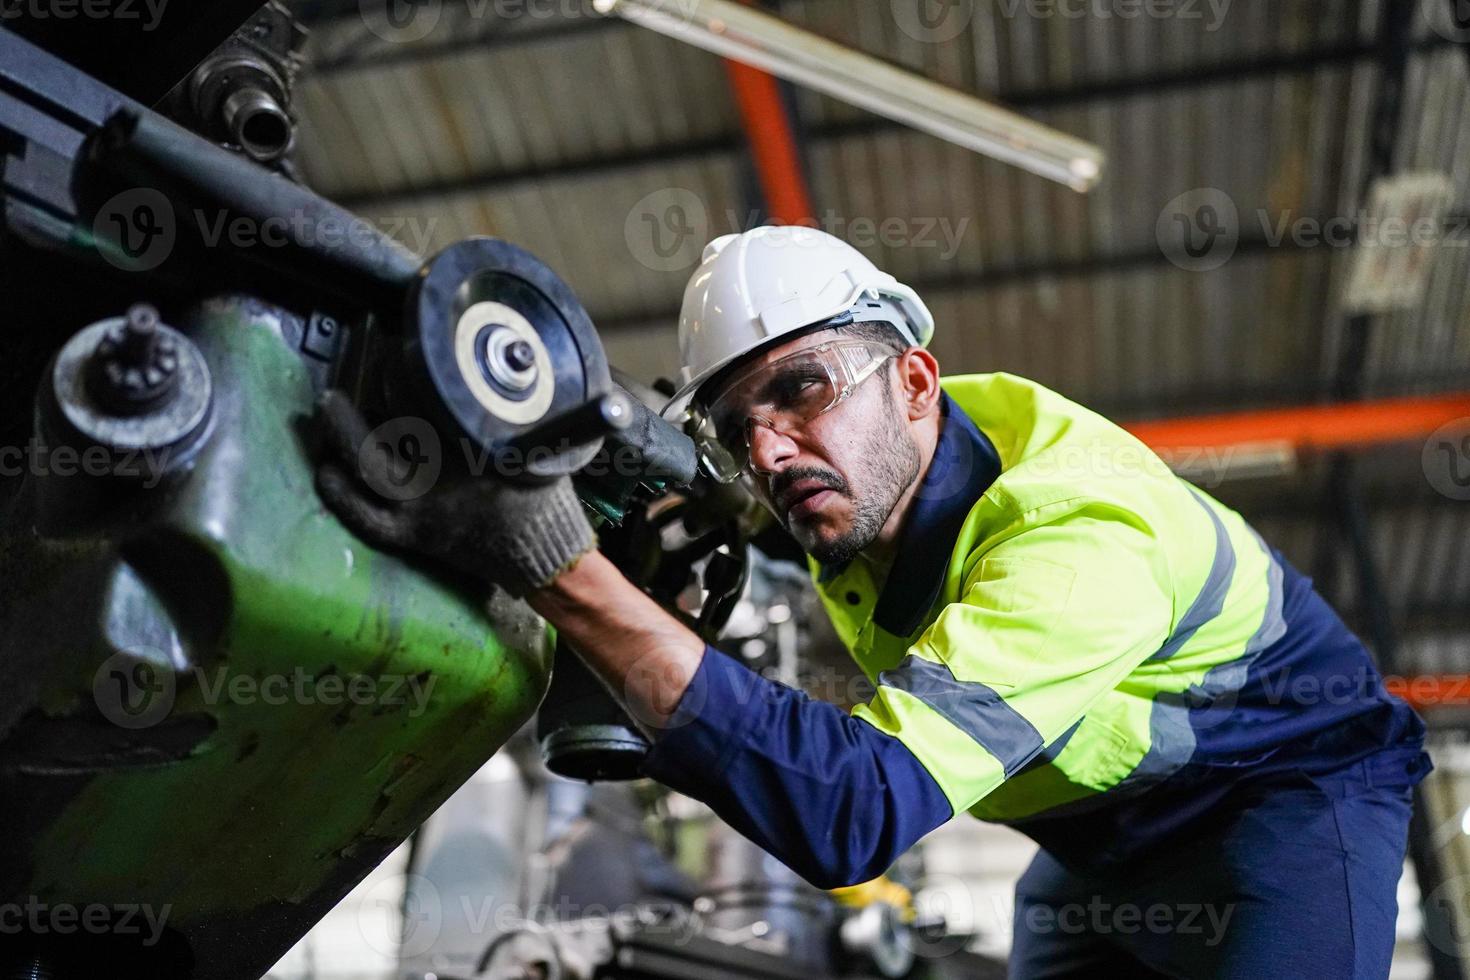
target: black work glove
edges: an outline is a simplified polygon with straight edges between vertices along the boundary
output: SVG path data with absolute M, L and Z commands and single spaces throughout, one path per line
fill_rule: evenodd
M 596 545 L 594 533 L 567 476 L 534 485 L 515 484 L 490 477 L 439 478 L 406 499 L 391 489 L 405 485 L 391 452 L 381 452 L 359 411 L 341 391 L 324 392 L 317 405 L 317 422 L 325 443 L 326 459 L 318 468 L 316 483 L 319 494 L 345 525 L 370 544 L 434 560 L 465 574 L 496 583 L 518 598 L 549 584 Z

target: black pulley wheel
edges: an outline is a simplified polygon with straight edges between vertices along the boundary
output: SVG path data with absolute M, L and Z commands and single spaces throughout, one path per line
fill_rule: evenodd
M 547 423 L 612 390 L 605 352 L 588 315 L 569 287 L 550 268 L 525 250 L 496 238 L 472 238 L 449 246 L 424 265 L 408 300 L 406 350 L 408 366 L 428 402 L 470 442 L 475 454 L 493 462 L 500 475 L 545 477 L 571 473 L 588 464 L 602 444 L 600 431 L 567 434 L 565 426 L 553 426 L 557 435 L 538 442 L 535 433 Z

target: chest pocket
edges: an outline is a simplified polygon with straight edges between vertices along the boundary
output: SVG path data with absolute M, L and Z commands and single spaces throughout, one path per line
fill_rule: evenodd
M 932 657 L 946 663 L 959 680 L 980 682 L 1003 694 L 1033 682 L 1040 673 L 1052 634 L 1066 609 L 1075 578 L 1072 568 L 1042 560 L 1021 557 L 985 558 L 972 575 L 966 595 L 942 608 L 925 642 Z

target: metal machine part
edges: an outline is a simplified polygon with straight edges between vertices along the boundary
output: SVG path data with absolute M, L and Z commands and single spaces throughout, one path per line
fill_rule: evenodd
M 219 45 L 227 41 L 262 5 L 262 0 L 172 0 L 145 10 L 124 7 L 111 11 L 112 16 L 79 15 L 43 4 L 9 3 L 4 9 L 4 28 L 64 59 L 71 66 L 145 104 L 156 104 Z
M 408 376 L 404 389 L 415 403 L 431 405 L 446 429 L 465 438 L 471 453 L 502 477 L 535 479 L 573 473 L 587 464 L 599 450 L 604 433 L 632 422 L 632 404 L 620 395 L 613 398 L 609 369 L 592 322 L 569 288 L 547 266 L 522 249 L 496 238 L 473 238 L 454 244 L 431 259 L 415 281 L 407 305 L 404 355 Z
M 614 388 L 626 396 L 633 409 L 631 421 L 625 428 L 609 433 L 602 449 L 577 475 L 578 493 L 598 515 L 615 524 L 620 524 L 639 496 L 652 499 L 671 487 L 692 485 L 698 476 L 699 458 L 692 439 L 658 416 L 656 409 L 664 400 L 657 394 L 613 370 Z
M 316 397 L 302 357 L 286 341 L 289 311 L 246 297 L 218 297 L 180 317 L 178 333 L 198 350 L 212 379 L 209 424 L 186 470 L 168 483 L 137 482 L 107 493 L 82 493 L 105 478 L 59 468 L 27 479 L 0 529 L 0 687 L 0 799 L 26 803 L 0 807 L 0 900 L 169 909 L 163 941 L 144 948 L 115 933 L 93 943 L 56 945 L 48 935 L 7 936 L 7 947 L 44 955 L 56 976 L 254 978 L 530 718 L 545 691 L 551 652 L 537 618 L 523 604 L 466 595 L 395 558 L 362 546 L 317 500 L 299 426 Z
M 140 945 L 138 931 L 104 930 L 97 936 L 6 935 L 0 943 L 0 971 L 33 967 L 57 977 L 255 978 L 528 720 L 545 693 L 552 652 L 541 623 L 523 603 L 469 594 L 413 564 L 362 545 L 317 500 L 307 420 L 322 387 L 337 384 L 403 414 L 443 416 L 485 459 L 557 444 L 523 472 L 531 479 L 575 471 L 596 454 L 599 437 L 639 422 L 625 395 L 612 390 L 599 340 L 570 290 L 524 251 L 486 238 L 452 247 L 427 265 L 346 211 L 99 84 L 12 33 L 0 29 L 0 280 L 12 313 L 4 387 L 40 393 L 33 409 L 39 464 L 5 489 L 0 508 L 0 772 L 0 900 L 168 911 L 157 943 Z M 300 220 L 279 248 L 207 241 L 190 217 L 203 208 L 226 222 Z M 628 436 L 659 453 L 679 444 L 655 424 Z M 173 234 L 151 253 L 154 228 L 171 214 Z M 397 365 L 405 383 L 375 387 Z M 70 341 L 59 332 L 91 323 Z
M 913 966 L 915 955 L 912 942 L 906 940 L 906 925 L 902 922 L 898 908 L 885 903 L 874 903 L 863 908 L 842 922 L 839 933 L 843 949 L 848 956 L 868 966 L 881 977 L 896 978 L 905 976 Z
M 651 746 L 598 679 L 573 651 L 558 643 L 550 691 L 537 716 L 537 735 L 545 765 L 552 773 L 571 779 L 594 781 L 620 781 L 636 779 L 641 776 L 640 766 Z
M 750 944 L 733 943 L 709 934 L 697 917 L 675 908 L 648 906 L 607 917 L 555 923 L 527 923 L 500 936 L 483 956 L 475 980 L 657 980 L 834 980 L 838 978 L 906 977 L 917 980 L 1001 980 L 1007 975 L 1004 964 L 957 949 L 928 961 L 907 953 L 908 964 L 900 969 L 897 959 L 888 959 L 887 966 L 900 972 L 887 972 L 870 962 L 848 966 L 833 972 L 819 971 Z
M 838 909 L 829 895 L 804 882 L 799 876 L 722 822 L 712 821 L 706 825 L 704 890 L 693 906 L 705 924 L 705 933 L 726 943 L 749 947 L 781 958 L 795 967 L 820 974 L 836 972 L 830 936 L 838 920 Z
M 273 289 L 283 282 L 334 295 L 353 307 L 398 311 L 422 260 L 367 222 L 289 180 L 176 125 L 141 104 L 80 74 L 71 66 L 8 31 L 0 29 L 0 188 L 6 229 L 27 243 L 64 251 L 107 272 L 148 272 L 150 282 L 188 291 L 202 281 L 237 282 L 241 256 L 272 273 Z M 209 229 L 242 221 L 260 233 L 241 243 L 228 235 L 211 242 Z M 211 223 L 195 220 L 202 212 L 219 219 Z
M 207 423 L 212 391 L 211 375 L 202 355 L 190 339 L 160 322 L 156 308 L 140 303 L 130 308 L 125 316 L 102 321 L 80 331 L 58 353 L 51 373 L 50 398 L 43 401 L 42 413 L 49 429 L 118 452 L 176 449 L 201 433 Z
M 111 264 L 137 271 L 214 267 L 220 254 L 243 258 L 316 290 L 327 289 L 355 305 L 372 305 L 396 311 L 419 270 L 421 259 L 362 219 L 280 175 L 265 171 L 252 161 L 213 144 L 147 110 L 125 106 L 108 113 L 77 150 L 81 176 L 79 210 Z M 136 225 L 140 206 L 152 209 L 161 238 L 169 244 L 161 256 L 139 245 Z M 242 221 L 254 233 L 241 237 L 222 234 L 219 230 Z M 199 219 L 200 214 L 213 215 L 213 222 Z
M 193 71 L 188 79 L 170 93 L 169 102 L 177 121 L 258 162 L 269 165 L 285 159 L 293 145 L 295 123 L 290 112 L 292 86 L 301 66 L 301 51 L 308 33 L 280 0 L 274 0 L 264 6 Z
M 822 980 L 831 974 L 814 973 L 774 952 L 723 941 L 706 934 L 698 916 L 678 907 L 647 905 L 605 916 L 553 923 L 528 922 L 499 936 L 481 958 L 476 980 L 659 980 Z

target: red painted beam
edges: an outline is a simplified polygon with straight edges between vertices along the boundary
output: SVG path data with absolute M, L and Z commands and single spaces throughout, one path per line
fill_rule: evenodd
M 776 224 L 813 224 L 813 209 L 795 138 L 777 80 L 772 76 L 742 63 L 726 59 L 725 64 L 733 95 L 740 113 L 770 220 Z
M 1156 451 L 1183 451 L 1258 444 L 1288 444 L 1297 450 L 1327 450 L 1344 449 L 1425 438 L 1442 426 L 1458 419 L 1470 419 L 1470 392 L 1459 392 L 1448 395 L 1404 398 L 1127 423 L 1123 426 Z
M 1417 710 L 1470 706 L 1470 675 L 1421 675 L 1404 677 L 1392 675 L 1384 676 L 1385 686 L 1390 693 L 1406 701 Z

